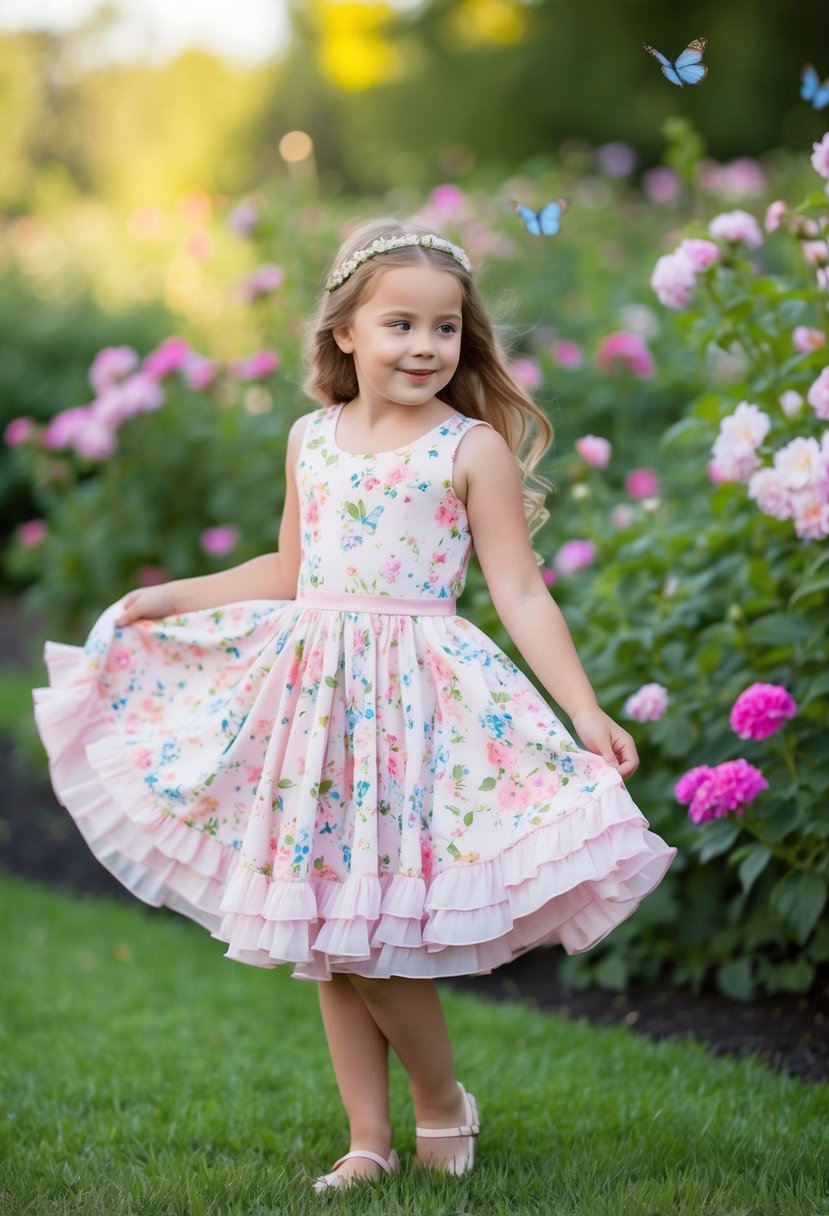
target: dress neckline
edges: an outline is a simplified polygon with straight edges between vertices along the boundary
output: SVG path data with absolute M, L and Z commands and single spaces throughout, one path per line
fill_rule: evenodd
M 389 449 L 368 453 L 351 453 L 341 448 L 337 442 L 336 433 L 341 413 L 346 403 L 342 403 L 336 407 L 337 411 L 333 419 L 331 435 L 331 444 L 337 453 L 349 458 L 362 460 L 387 455 L 394 455 L 408 451 L 418 445 L 436 431 L 448 425 L 458 418 L 467 417 L 457 411 L 418 436 L 407 444 L 395 449 Z

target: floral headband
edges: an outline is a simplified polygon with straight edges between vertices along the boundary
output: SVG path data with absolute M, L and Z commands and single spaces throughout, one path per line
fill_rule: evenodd
M 425 248 L 432 248 L 448 254 L 468 272 L 471 268 L 470 260 L 462 248 L 434 234 L 419 235 L 411 233 L 396 238 L 377 238 L 370 246 L 355 251 L 347 261 L 336 267 L 326 287 L 327 291 L 332 292 L 344 283 L 360 265 L 378 255 L 397 249 L 414 246 Z

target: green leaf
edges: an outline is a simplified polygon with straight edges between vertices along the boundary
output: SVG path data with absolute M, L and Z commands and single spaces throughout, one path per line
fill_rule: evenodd
M 739 878 L 744 892 L 747 893 L 765 868 L 772 856 L 772 850 L 764 845 L 758 843 L 750 845 L 738 869 Z
M 798 705 L 801 710 L 805 709 L 813 701 L 824 696 L 829 695 L 829 670 L 820 673 L 811 683 L 802 698 L 798 698 Z
M 360 512 L 358 507 L 355 503 L 346 502 L 345 505 L 346 510 L 351 517 L 356 520 L 360 520 Z
M 452 774 L 454 780 L 459 781 L 463 779 L 464 775 L 464 769 L 463 765 L 458 764 L 453 767 Z
M 732 845 L 738 836 L 740 829 L 740 825 L 732 820 L 720 819 L 707 825 L 701 829 L 702 837 L 698 853 L 699 861 L 703 863 L 726 852 Z
M 479 791 L 490 791 L 495 788 L 497 783 L 495 778 L 489 777 L 484 779 L 478 787 Z
M 474 817 L 474 811 L 470 811 L 465 814 L 463 818 L 463 822 L 466 826 L 470 826 L 472 824 Z
M 802 616 L 779 613 L 774 613 L 758 618 L 746 630 L 749 641 L 757 645 L 766 646 L 776 646 L 793 644 L 810 638 L 814 628 L 809 620 Z
M 294 787 L 295 783 L 288 778 L 281 778 L 278 783 L 278 789 L 289 789 Z
M 335 689 L 337 685 L 337 681 L 335 677 L 327 675 L 324 681 L 327 686 Z
M 747 958 L 729 960 L 718 968 L 716 974 L 716 983 L 722 993 L 732 999 L 745 1002 L 750 1000 L 754 991 L 754 980 L 752 974 L 751 960 Z
M 829 575 L 825 574 L 823 576 L 808 579 L 798 587 L 788 601 L 790 608 L 810 595 L 819 592 L 829 589 Z
M 783 878 L 773 889 L 771 895 L 771 906 L 780 919 L 793 933 L 798 944 L 803 945 L 812 931 L 825 905 L 829 891 L 829 884 L 824 876 L 806 871 L 796 871 Z

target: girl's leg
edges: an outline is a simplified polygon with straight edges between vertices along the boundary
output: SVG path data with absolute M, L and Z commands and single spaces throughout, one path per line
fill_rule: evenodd
M 438 992 L 432 981 L 394 977 L 383 979 L 367 979 L 352 974 L 350 979 L 383 1036 L 393 1048 L 409 1075 L 416 1122 L 420 1126 L 436 1128 L 459 1125 L 465 1121 L 463 1100 L 457 1085 L 449 1036 Z M 462 1137 L 422 1138 L 418 1143 L 418 1161 L 448 1162 L 464 1150 Z
M 388 1096 L 388 1042 L 346 974 L 334 974 L 330 980 L 318 983 L 322 1019 L 339 1090 L 350 1124 L 350 1149 L 368 1149 L 388 1159 L 391 1147 Z M 355 1158 L 344 1163 L 336 1172 L 345 1176 L 360 1175 L 377 1176 L 382 1172 L 379 1166 L 367 1159 Z

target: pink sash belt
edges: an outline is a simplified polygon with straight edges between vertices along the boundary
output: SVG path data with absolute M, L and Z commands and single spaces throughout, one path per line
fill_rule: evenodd
M 451 616 L 456 615 L 456 601 L 452 599 L 409 598 L 342 593 L 332 593 L 311 589 L 307 589 L 297 596 L 296 602 L 314 608 L 348 612 L 365 612 L 389 615 L 406 615 Z

